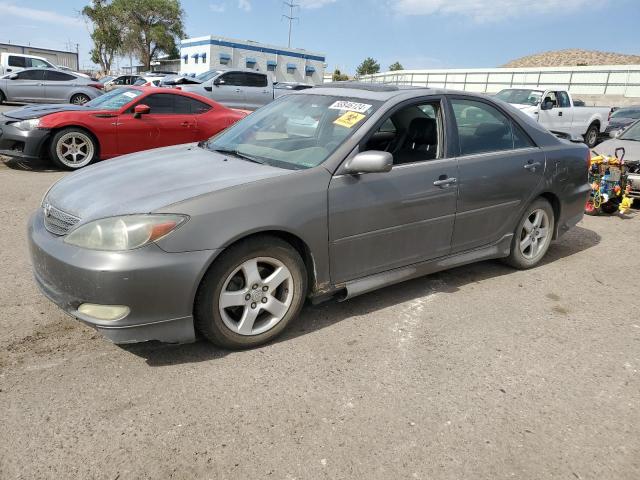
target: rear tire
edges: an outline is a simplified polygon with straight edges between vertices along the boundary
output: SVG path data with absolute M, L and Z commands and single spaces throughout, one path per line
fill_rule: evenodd
M 87 95 L 83 94 L 76 94 L 71 97 L 70 102 L 71 104 L 76 105 L 83 105 L 89 101 L 90 101 L 90 99 Z
M 588 129 L 584 136 L 585 143 L 589 148 L 593 148 L 598 143 L 599 127 L 595 124 L 591 124 Z
M 50 143 L 49 152 L 50 157 L 54 164 L 62 169 L 75 170 L 85 167 L 98 157 L 98 152 L 97 143 L 91 134 L 79 128 L 71 127 L 59 131 L 55 133 Z
M 220 347 L 231 349 L 253 348 L 276 338 L 299 313 L 306 297 L 307 287 L 307 275 L 304 263 L 298 252 L 281 239 L 271 236 L 261 236 L 248 239 L 231 247 L 212 264 L 199 286 L 194 306 L 194 320 L 196 329 L 211 342 Z
M 528 206 L 515 231 L 512 241 L 510 255 L 504 261 L 511 266 L 518 269 L 528 269 L 537 265 L 545 255 L 552 240 L 555 224 L 554 212 L 549 202 L 543 198 L 538 198 Z
M 6 100 L 6 98 L 3 92 L 1 90 L 0 93 L 0 105 L 2 105 Z

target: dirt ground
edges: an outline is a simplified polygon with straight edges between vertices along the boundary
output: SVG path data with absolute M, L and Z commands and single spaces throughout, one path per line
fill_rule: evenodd
M 64 173 L 12 162 L 0 162 L 0 425 L 0 479 L 141 479 L 146 478 L 403 479 L 640 479 L 640 215 L 588 218 L 552 246 L 543 265 L 530 271 L 515 271 L 497 262 L 486 262 L 411 281 L 348 301 L 305 308 L 300 318 L 278 342 L 248 352 L 222 352 L 203 342 L 180 346 L 151 343 L 119 348 L 59 311 L 39 293 L 31 277 L 24 225 L 49 185 Z

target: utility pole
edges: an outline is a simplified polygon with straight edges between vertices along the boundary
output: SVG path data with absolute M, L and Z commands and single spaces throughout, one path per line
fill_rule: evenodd
M 291 46 L 291 38 L 292 24 L 294 20 L 299 20 L 299 17 L 294 17 L 294 9 L 299 7 L 299 4 L 294 3 L 294 1 L 293 0 L 289 1 L 284 1 L 283 4 L 289 7 L 289 15 L 281 15 L 289 21 L 288 44 L 288 48 L 292 47 Z

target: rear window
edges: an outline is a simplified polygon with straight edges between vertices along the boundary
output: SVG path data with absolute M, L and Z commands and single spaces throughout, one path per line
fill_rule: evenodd
M 26 57 L 14 56 L 13 55 L 8 57 L 8 65 L 12 67 L 26 68 Z
M 69 81 L 76 80 L 76 77 L 72 75 L 65 73 L 57 71 L 46 71 L 45 80 L 50 81 Z

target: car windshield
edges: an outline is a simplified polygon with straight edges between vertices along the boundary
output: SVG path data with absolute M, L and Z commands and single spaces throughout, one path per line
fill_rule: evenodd
M 624 140 L 636 141 L 640 141 L 640 121 L 637 121 L 625 130 L 618 138 Z
M 506 89 L 499 92 L 495 97 L 499 99 L 511 104 L 529 105 L 534 106 L 539 104 L 544 92 L 539 90 L 523 89 Z
M 211 71 L 205 72 L 198 75 L 195 78 L 203 82 L 204 82 L 216 76 L 221 73 L 223 72 L 219 70 L 213 70 Z
M 633 108 L 635 109 L 627 108 L 622 108 L 615 111 L 611 114 L 611 118 L 621 118 L 640 119 L 640 109 Z
M 119 88 L 96 98 L 84 104 L 85 106 L 107 110 L 118 110 L 125 105 L 144 93 L 140 90 Z
M 228 153 L 247 160 L 288 169 L 302 169 L 314 167 L 322 163 L 376 111 L 382 102 L 362 99 L 320 95 L 301 94 L 285 96 L 251 114 L 227 130 L 212 138 L 201 146 L 210 150 Z

